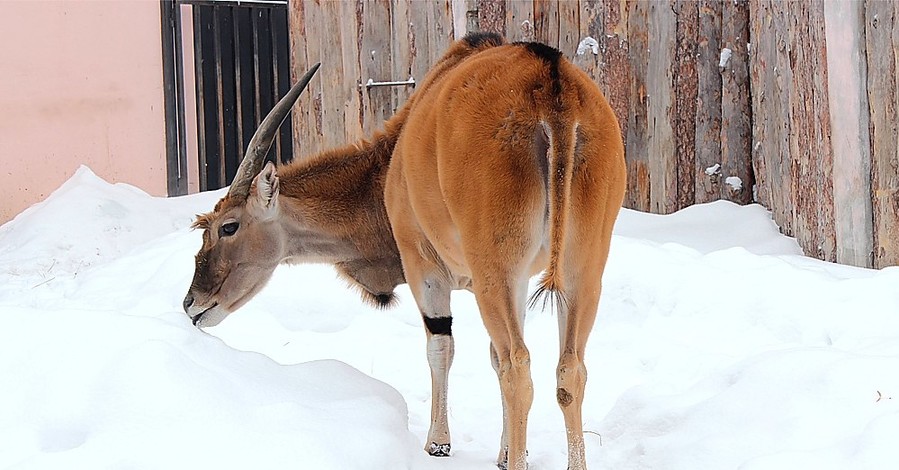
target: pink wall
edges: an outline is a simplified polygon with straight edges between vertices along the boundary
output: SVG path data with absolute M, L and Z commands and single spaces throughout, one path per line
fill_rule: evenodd
M 166 180 L 160 6 L 158 1 L 14 1 L 3 2 L 0 17 L 0 195 L 0 223 L 4 223 L 29 206 L 43 199 L 69 177 L 82 163 L 108 181 L 130 183 L 154 195 L 165 196 Z

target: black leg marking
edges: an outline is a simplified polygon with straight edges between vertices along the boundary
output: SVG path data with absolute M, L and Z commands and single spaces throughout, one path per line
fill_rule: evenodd
M 440 335 L 452 335 L 451 331 L 452 317 L 432 317 L 422 316 L 426 327 L 431 334 Z

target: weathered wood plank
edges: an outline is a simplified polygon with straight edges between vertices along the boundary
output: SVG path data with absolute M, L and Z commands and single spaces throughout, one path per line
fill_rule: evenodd
M 429 55 L 428 68 L 436 62 L 450 46 L 454 40 L 454 32 L 452 0 L 438 0 L 429 10 L 429 18 L 431 39 L 429 45 Z
M 313 0 L 291 2 L 291 41 L 294 48 L 293 77 L 295 81 L 310 65 L 321 62 L 321 43 L 318 39 L 321 35 L 321 7 Z M 327 71 L 320 69 L 316 78 L 311 81 L 307 89 L 298 100 L 298 105 L 294 108 L 295 156 L 301 158 L 322 150 L 324 145 L 321 137 L 323 132 L 322 101 L 322 90 L 323 78 Z
M 454 40 L 460 39 L 470 32 L 474 32 L 478 30 L 477 6 L 477 0 L 451 0 L 452 5 L 453 33 Z
M 291 60 L 291 83 L 295 83 L 304 69 L 308 68 L 308 60 L 306 56 L 306 42 L 304 2 L 300 1 L 289 2 L 288 9 L 288 27 L 290 32 L 289 39 Z M 308 138 L 308 127 L 306 123 L 309 113 L 309 93 L 304 93 L 298 100 L 292 111 L 292 131 L 295 153 L 295 158 L 301 158 L 304 152 L 299 149 L 306 149 L 302 145 Z
M 506 29 L 505 36 L 510 42 L 515 41 L 534 41 L 536 37 L 534 22 L 534 0 L 517 0 L 506 3 Z
M 604 93 L 618 118 L 625 144 L 629 134 L 628 128 L 631 103 L 634 98 L 631 93 L 632 69 L 632 63 L 629 56 L 629 43 L 628 39 L 629 29 L 628 8 L 615 0 L 600 0 L 595 2 L 597 13 L 597 25 L 591 20 L 590 33 L 599 43 L 600 60 L 595 79 Z
M 864 2 L 833 1 L 824 3 L 827 78 L 829 101 L 829 118 L 831 123 L 833 150 L 833 191 L 834 221 L 837 262 L 866 267 L 872 266 L 873 244 L 873 219 L 871 193 L 871 162 L 865 52 L 864 19 Z
M 752 202 L 752 189 L 755 184 L 751 160 L 751 113 L 749 73 L 749 59 L 747 45 L 749 38 L 749 8 L 746 0 L 735 0 L 722 3 L 722 31 L 721 35 L 722 49 L 719 58 L 719 68 L 721 72 L 722 91 L 721 98 L 721 151 L 722 181 L 720 197 L 742 204 Z
M 596 41 L 595 53 L 593 47 L 583 50 L 584 54 L 579 57 L 574 57 L 575 63 L 586 72 L 605 93 L 602 81 L 605 51 L 605 40 L 607 35 L 605 21 L 606 12 L 604 10 L 601 0 L 580 0 L 578 4 L 580 8 L 578 29 L 581 40 L 589 37 Z
M 696 109 L 694 185 L 695 202 L 702 203 L 718 200 L 720 193 L 720 184 L 724 182 L 721 176 L 721 76 L 718 65 L 720 61 L 721 15 L 722 3 L 718 0 L 701 0 L 699 4 L 699 30 L 697 34 L 696 53 L 697 94 Z
M 343 77 L 343 81 L 340 85 L 341 94 L 344 104 L 343 114 L 344 130 L 344 143 L 358 140 L 369 134 L 371 125 L 377 125 L 365 117 L 365 110 L 363 106 L 363 91 L 361 87 L 363 74 L 361 49 L 364 32 L 360 30 L 362 18 L 362 2 L 350 2 L 337 2 L 340 21 L 341 53 Z
M 323 125 L 321 139 L 324 148 L 330 148 L 346 143 L 345 130 L 346 126 L 345 105 L 346 101 L 345 96 L 346 79 L 342 56 L 345 41 L 355 41 L 355 38 L 344 38 L 341 31 L 340 2 L 320 2 L 320 31 L 319 40 L 321 54 L 320 58 L 323 72 L 320 78 L 322 85 L 322 121 Z
M 568 57 L 571 58 L 575 56 L 579 42 L 585 36 L 580 29 L 580 6 L 578 1 L 563 1 L 558 2 L 558 9 L 559 27 L 557 47 Z
M 627 4 L 627 35 L 630 53 L 628 57 L 631 74 L 630 87 L 627 97 L 629 104 L 627 118 L 626 148 L 625 153 L 628 177 L 628 188 L 625 198 L 625 207 L 647 212 L 654 206 L 651 191 L 650 159 L 648 142 L 650 133 L 648 126 L 649 116 L 649 97 L 647 93 L 649 42 L 649 2 L 635 2 Z
M 506 30 L 506 0 L 477 0 L 478 18 L 478 25 L 479 31 L 505 34 Z
M 696 173 L 696 146 L 697 102 L 699 85 L 696 60 L 699 31 L 699 3 L 693 0 L 676 0 L 673 7 L 676 16 L 674 61 L 673 66 L 675 71 L 673 79 L 674 105 L 671 111 L 673 123 L 675 162 L 674 168 L 676 183 L 675 209 L 681 209 L 695 203 Z
M 790 137 L 790 152 L 793 157 L 791 170 L 793 179 L 792 200 L 795 205 L 796 237 L 806 254 L 828 261 L 836 261 L 836 249 L 833 213 L 833 156 L 830 140 L 830 124 L 828 110 L 826 55 L 824 28 L 823 3 L 793 2 L 788 6 L 790 55 L 793 70 L 790 91 L 790 122 L 794 124 Z
M 535 40 L 544 43 L 553 47 L 559 48 L 559 33 L 560 29 L 559 14 L 559 0 L 534 0 L 533 20 Z
M 389 0 L 364 0 L 359 16 L 361 35 L 360 57 L 362 92 L 362 100 L 364 108 L 364 126 L 365 135 L 370 135 L 374 130 L 382 128 L 383 124 L 393 113 L 393 87 L 364 87 L 369 80 L 376 82 L 394 81 L 400 78 L 393 76 L 390 28 L 384 26 L 390 24 L 391 14 L 391 8 Z
M 899 7 L 896 3 L 867 0 L 865 4 L 865 25 L 867 57 L 867 89 L 870 104 L 870 128 L 872 160 L 873 227 L 874 267 L 899 266 L 899 82 L 899 60 L 896 56 L 896 46 L 899 42 Z
M 673 125 L 674 117 L 672 113 L 675 107 L 674 66 L 677 18 L 667 1 L 648 2 L 648 19 L 653 40 L 648 55 L 647 72 L 645 81 L 648 92 L 648 120 L 647 127 L 649 166 L 651 182 L 650 193 L 651 202 L 650 210 L 655 213 L 669 213 L 677 210 L 677 180 L 675 142 Z
M 413 76 L 413 63 L 414 59 L 412 23 L 411 10 L 414 6 L 412 0 L 394 0 L 392 12 L 391 32 L 392 68 L 392 75 L 399 80 L 405 80 Z M 415 89 L 411 86 L 403 86 L 392 89 L 392 103 L 393 113 L 403 105 Z
M 598 0 L 582 0 L 576 3 L 580 9 L 578 13 L 578 23 L 576 27 L 579 42 L 589 37 L 596 41 L 595 47 L 588 47 L 578 48 L 575 43 L 575 49 L 569 53 L 573 63 L 583 70 L 599 85 L 601 44 L 599 37 L 604 34 L 602 13 L 600 4 Z
M 410 54 L 412 61 L 412 74 L 416 80 L 422 80 L 432 64 L 430 55 L 432 36 L 428 10 L 419 8 L 415 4 L 415 0 L 412 0 L 410 8 Z
M 792 81 L 787 39 L 788 24 L 787 19 L 787 3 L 776 0 L 750 0 L 751 23 L 750 28 L 752 71 L 750 77 L 752 88 L 757 92 L 752 94 L 753 115 L 759 118 L 753 120 L 753 132 L 754 140 L 752 152 L 758 191 L 757 200 L 771 210 L 775 221 L 786 236 L 794 236 L 794 208 L 791 198 L 793 183 L 789 142 L 791 127 L 789 108 L 789 88 Z

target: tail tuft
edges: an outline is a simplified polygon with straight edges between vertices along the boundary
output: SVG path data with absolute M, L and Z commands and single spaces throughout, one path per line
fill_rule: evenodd
M 542 301 L 541 310 L 545 310 L 549 303 L 552 312 L 560 312 L 563 308 L 568 309 L 568 300 L 552 273 L 545 273 L 536 290 L 530 297 L 528 301 L 528 307 L 534 309 Z

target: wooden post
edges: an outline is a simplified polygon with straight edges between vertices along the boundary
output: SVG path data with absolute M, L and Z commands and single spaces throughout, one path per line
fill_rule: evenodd
M 628 126 L 632 99 L 631 90 L 632 64 L 629 57 L 629 44 L 628 9 L 616 0 L 597 0 L 593 2 L 581 1 L 586 4 L 580 22 L 587 26 L 589 35 L 599 42 L 599 61 L 594 77 L 617 115 L 625 143 L 629 135 Z
M 666 0 L 647 2 L 647 25 L 652 36 L 652 41 L 649 48 L 645 80 L 647 108 L 648 165 L 650 181 L 650 211 L 656 213 L 669 213 L 677 210 L 677 180 L 675 142 L 675 135 L 673 127 L 675 106 L 674 73 L 677 17 Z
M 559 33 L 560 29 L 559 10 L 560 4 L 559 0 L 534 0 L 533 21 L 534 39 L 553 47 L 559 48 Z M 568 2 L 572 4 L 577 2 Z
M 506 29 L 505 35 L 508 41 L 532 41 L 536 40 L 534 12 L 534 0 L 516 0 L 506 2 L 506 21 L 505 23 Z
M 696 46 L 696 69 L 698 90 L 696 103 L 695 156 L 694 174 L 695 202 L 700 203 L 710 202 L 719 198 L 721 185 L 723 181 L 721 167 L 721 143 L 722 81 L 719 66 L 720 61 L 721 11 L 723 2 L 716 0 L 702 0 L 699 4 L 699 28 Z
M 865 4 L 865 34 L 867 54 L 867 90 L 869 98 L 872 163 L 873 228 L 874 266 L 879 267 L 899 265 L 899 82 L 899 63 L 896 56 L 896 46 L 899 42 L 899 6 L 894 2 L 867 0 Z
M 871 190 L 871 163 L 867 85 L 867 67 L 865 55 L 864 6 L 862 2 L 841 0 L 824 2 L 825 23 L 827 80 L 829 95 L 829 115 L 834 156 L 833 169 L 834 224 L 836 241 L 836 262 L 867 267 L 872 266 L 873 244 L 873 220 Z
M 478 27 L 481 32 L 490 32 L 504 34 L 506 30 L 506 2 L 503 0 L 477 0 L 477 7 Z
M 358 18 L 361 25 L 361 37 L 360 54 L 361 70 L 360 89 L 364 105 L 364 134 L 359 136 L 370 135 L 377 129 L 383 128 L 383 123 L 393 115 L 393 89 L 389 87 L 367 87 L 366 83 L 370 80 L 376 82 L 403 80 L 409 77 L 401 78 L 393 76 L 391 36 L 389 29 L 391 14 L 391 3 L 385 0 L 380 1 L 366 1 L 361 3 L 362 9 Z
M 312 1 L 299 0 L 288 3 L 288 24 L 290 29 L 291 65 L 293 83 L 312 65 L 321 61 L 319 40 L 310 41 L 306 38 L 318 37 L 320 29 L 319 23 L 320 7 Z M 293 110 L 293 123 L 295 158 L 300 158 L 314 153 L 322 149 L 322 117 L 321 96 L 322 90 L 321 81 L 324 74 L 321 70 L 300 96 Z
M 750 30 L 752 71 L 750 77 L 752 89 L 757 91 L 752 96 L 753 128 L 753 141 L 752 153 L 758 191 L 757 200 L 771 210 L 775 221 L 786 235 L 794 236 L 794 210 L 791 197 L 791 189 L 793 185 L 792 164 L 789 142 L 791 127 L 791 115 L 789 111 L 789 90 L 792 80 L 787 40 L 787 14 L 788 4 L 779 0 L 750 0 L 750 15 L 752 19 Z
M 742 204 L 746 204 L 753 201 L 753 187 L 755 183 L 751 160 L 751 111 L 748 46 L 749 36 L 749 8 L 746 0 L 722 2 L 722 15 L 721 50 L 718 64 L 721 75 L 721 171 L 720 197 Z
M 649 115 L 647 89 L 649 36 L 648 19 L 648 2 L 634 2 L 627 5 L 627 33 L 629 52 L 628 56 L 631 79 L 628 83 L 630 88 L 627 95 L 629 106 L 627 117 L 627 127 L 625 156 L 627 164 L 628 188 L 625 198 L 626 207 L 646 212 L 650 211 L 652 207 L 649 147 L 648 143 L 649 131 L 648 127 Z
M 558 47 L 567 57 L 571 58 L 575 56 L 579 43 L 584 36 L 580 30 L 580 2 L 576 1 L 567 1 L 561 0 L 558 5 L 559 26 L 558 37 Z
M 696 147 L 698 82 L 697 65 L 697 47 L 699 31 L 699 3 L 693 0 L 676 0 L 674 7 L 676 16 L 674 68 L 675 72 L 673 79 L 674 106 L 672 110 L 674 137 L 676 193 L 675 210 L 694 204 L 696 197 Z
M 393 17 L 391 23 L 392 29 L 391 34 L 392 62 L 393 68 L 392 75 L 398 80 L 405 80 L 411 77 L 417 80 L 421 80 L 423 76 L 416 76 L 412 66 L 416 62 L 417 50 L 415 29 L 411 11 L 415 9 L 414 0 L 394 0 L 392 7 Z M 404 104 L 414 91 L 414 86 L 404 86 L 402 87 L 394 87 L 392 91 L 392 114 Z
M 831 130 L 828 107 L 826 56 L 824 29 L 823 3 L 794 2 L 789 4 L 788 11 L 789 24 L 788 37 L 791 62 L 793 66 L 792 81 L 789 94 L 791 131 L 789 144 L 792 157 L 791 171 L 793 179 L 791 199 L 795 207 L 796 238 L 807 254 L 828 261 L 836 261 L 836 247 L 833 214 L 833 154 L 830 140 Z

